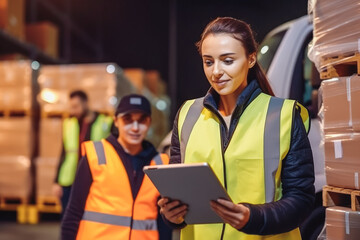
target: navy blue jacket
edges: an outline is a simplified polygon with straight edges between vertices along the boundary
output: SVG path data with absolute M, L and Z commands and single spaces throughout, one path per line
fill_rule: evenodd
M 314 170 L 312 152 L 308 137 L 299 112 L 300 110 L 295 108 L 295 112 L 292 126 L 291 143 L 290 149 L 282 164 L 281 180 L 282 184 L 282 199 L 278 201 L 259 205 L 244 203 L 250 210 L 250 218 L 247 224 L 240 231 L 250 234 L 262 235 L 277 234 L 287 232 L 299 226 L 302 221 L 306 218 L 312 209 L 315 199 L 314 176 Z M 233 113 L 229 130 L 222 120 L 220 126 L 223 148 L 226 148 L 242 114 L 246 108 L 261 92 L 257 80 L 252 80 L 237 99 L 237 105 Z M 171 148 L 171 154 L 170 163 L 181 163 L 180 146 L 178 134 L 178 115 L 174 123 Z M 204 99 L 204 106 L 216 114 L 221 118 L 218 108 L 219 95 L 211 88 Z M 165 220 L 168 224 L 174 228 L 181 228 L 187 224 L 176 225 Z

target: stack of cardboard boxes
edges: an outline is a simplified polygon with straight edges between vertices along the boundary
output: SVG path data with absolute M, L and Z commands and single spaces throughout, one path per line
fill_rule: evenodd
M 30 114 L 32 106 L 32 72 L 30 62 L 26 61 L 16 62 L 0 62 L 0 110 L 2 114 L 0 118 L 0 196 L 3 200 L 9 198 L 14 198 L 19 199 L 21 203 L 26 203 L 31 191 L 31 175 L 30 173 L 31 159 L 34 153 L 34 131 L 32 118 Z
M 360 37 L 360 20 L 359 15 L 360 5 L 358 0 L 336 0 L 332 1 L 318 0 L 313 5 L 314 40 L 312 48 L 309 53 L 309 57 L 313 60 L 319 71 L 326 74 L 321 75 L 324 80 L 321 84 L 320 94 L 322 103 L 321 109 L 319 114 L 322 120 L 325 150 L 325 169 L 327 184 L 324 188 L 324 205 L 328 197 L 333 193 L 339 199 L 349 200 L 360 188 L 359 174 L 360 170 L 360 83 L 359 69 L 360 59 L 358 44 Z M 360 233 L 360 212 L 356 211 L 356 201 L 342 201 L 338 201 L 342 206 L 329 207 L 326 211 L 326 236 L 328 240 L 359 239 Z
M 119 72 L 122 70 L 114 64 L 73 64 L 75 65 L 42 66 L 38 80 L 40 87 L 40 95 L 38 96 L 38 100 L 41 106 L 42 115 L 49 115 L 53 114 L 66 115 L 68 112 L 68 108 L 69 94 L 75 90 L 84 90 L 88 95 L 90 108 L 95 111 L 112 114 L 116 105 L 118 102 L 118 93 L 117 89 L 120 88 L 126 92 L 133 92 L 133 89 L 128 82 L 119 77 Z
M 313 13 L 313 24 L 314 28 L 313 37 L 314 35 L 310 58 L 318 68 L 319 72 L 325 68 L 342 61 L 343 57 L 347 57 L 359 53 L 358 42 L 360 33 L 358 29 L 360 29 L 360 19 L 359 15 L 360 9 L 360 5 L 358 0 L 309 0 L 313 2 L 312 15 Z M 324 59 L 328 59 L 333 58 L 331 61 L 324 61 Z

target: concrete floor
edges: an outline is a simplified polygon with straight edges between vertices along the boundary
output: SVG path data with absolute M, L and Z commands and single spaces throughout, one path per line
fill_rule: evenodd
M 21 225 L 14 222 L 0 222 L 0 239 L 3 240 L 55 240 L 59 239 L 60 224 L 55 222 L 44 222 L 34 225 Z
M 15 212 L 8 212 L 0 211 L 0 240 L 59 240 L 60 225 L 59 216 L 45 216 L 41 218 L 43 218 L 39 224 L 32 225 L 28 224 L 18 224 L 16 221 L 16 216 Z

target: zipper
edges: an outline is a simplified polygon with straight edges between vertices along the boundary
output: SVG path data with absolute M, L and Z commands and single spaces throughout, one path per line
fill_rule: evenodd
M 230 121 L 230 125 L 229 130 L 223 118 L 219 113 L 217 110 L 213 109 L 212 105 L 207 108 L 214 113 L 220 121 L 222 125 L 221 127 L 220 125 L 220 130 L 222 149 L 222 155 L 223 171 L 224 187 L 226 191 L 227 189 L 227 184 L 226 171 L 225 152 L 233 135 L 235 131 L 235 128 L 233 132 L 232 130 L 230 137 L 229 135 L 231 133 L 229 132 L 231 128 L 231 124 L 233 120 L 233 116 L 232 116 Z M 220 240 L 223 240 L 224 236 L 226 223 L 223 223 L 221 235 Z M 224 135 L 222 129 L 221 130 L 222 126 L 225 128 L 225 136 Z M 227 140 L 225 143 L 225 137 L 226 139 Z
M 132 205 L 132 212 L 131 216 L 130 229 L 129 240 L 131 240 L 132 231 L 133 225 L 133 218 L 134 212 L 135 202 L 135 198 Z

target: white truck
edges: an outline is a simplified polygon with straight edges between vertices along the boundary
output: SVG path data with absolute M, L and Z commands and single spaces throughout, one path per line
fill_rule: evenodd
M 322 205 L 322 188 L 326 183 L 324 168 L 324 151 L 320 126 L 320 122 L 317 116 L 318 110 L 317 91 L 320 85 L 320 77 L 315 65 L 308 59 L 308 47 L 313 37 L 312 33 L 313 27 L 310 16 L 303 16 L 301 18 L 291 21 L 280 26 L 271 31 L 260 45 L 257 57 L 258 61 L 265 71 L 276 96 L 284 98 L 294 99 L 298 101 L 308 108 L 311 116 L 311 128 L 308 136 L 312 147 L 315 172 L 316 205 L 314 210 L 307 220 L 302 224 L 301 229 L 303 240 L 312 240 L 317 238 L 324 224 L 325 211 Z

